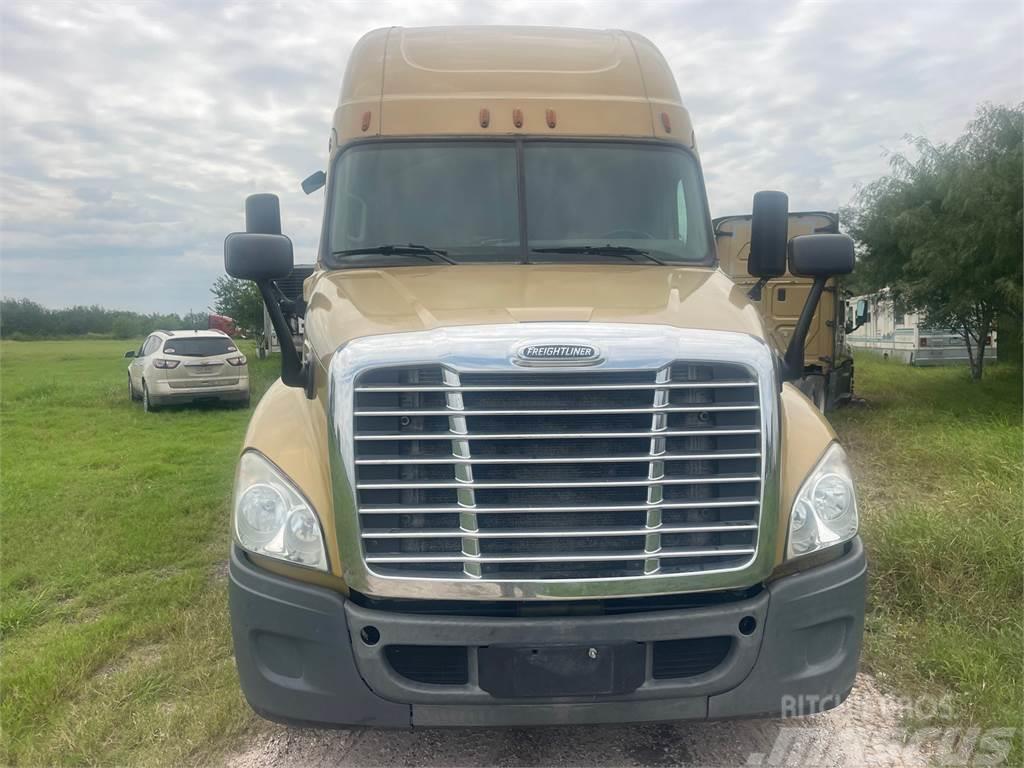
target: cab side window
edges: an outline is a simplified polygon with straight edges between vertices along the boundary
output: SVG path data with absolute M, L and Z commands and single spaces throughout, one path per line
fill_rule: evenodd
M 140 357 L 146 357 L 153 353 L 158 345 L 159 341 L 158 337 L 149 337 L 145 342 L 141 348 L 139 354 Z

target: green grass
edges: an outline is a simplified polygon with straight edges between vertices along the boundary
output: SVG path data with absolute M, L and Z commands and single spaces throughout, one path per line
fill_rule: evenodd
M 971 382 L 964 368 L 920 369 L 862 354 L 856 360 L 856 389 L 866 403 L 839 410 L 832 419 L 855 464 L 870 572 L 869 607 L 865 647 L 865 662 L 884 682 L 906 695 L 951 695 L 957 725 L 1018 728 L 1010 765 L 1022 765 L 1021 730 L 1024 707 L 1022 668 L 1024 661 L 1024 515 L 1022 511 L 1022 382 L 1020 369 L 992 365 L 981 383 Z
M 178 408 L 147 415 L 127 397 L 125 350 L 139 346 L 131 341 L 73 341 L 0 344 L 0 453 L 2 528 L 0 635 L 3 645 L 0 764 L 179 764 L 206 759 L 219 744 L 252 722 L 237 685 L 226 618 L 225 564 L 228 548 L 228 502 L 236 457 L 250 411 L 224 408 Z M 263 391 L 275 373 L 276 361 L 258 361 L 250 354 L 255 394 Z
M 3 644 L 0 763 L 20 765 L 207 764 L 255 723 L 237 688 L 227 620 L 225 566 L 228 543 L 228 504 L 234 466 L 249 411 L 190 407 L 146 414 L 127 400 L 125 351 L 130 341 L 0 343 L 0 517 L 3 545 L 0 555 L 0 640 Z M 1020 726 L 1022 649 L 1022 444 L 1020 371 L 993 366 L 980 384 L 972 384 L 963 369 L 917 369 L 861 355 L 857 362 L 857 390 L 867 403 L 842 410 L 833 418 L 858 470 L 864 532 L 872 570 L 865 663 L 890 688 L 906 695 L 952 693 L 960 721 L 984 727 Z M 276 376 L 277 360 L 259 361 L 250 354 L 255 396 Z M 1021 763 L 1020 732 L 1010 764 Z

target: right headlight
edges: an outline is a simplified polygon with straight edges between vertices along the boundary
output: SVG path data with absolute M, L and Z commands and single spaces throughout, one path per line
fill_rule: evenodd
M 255 451 L 246 451 L 241 457 L 236 478 L 234 498 L 234 524 L 236 541 L 245 549 L 251 552 L 325 571 L 328 569 L 321 525 L 316 514 L 297 488 L 275 465 Z
M 852 539 L 857 533 L 859 524 L 856 495 L 851 472 L 845 453 L 838 443 L 832 443 L 815 468 L 806 479 L 798 493 L 791 511 L 786 559 L 802 556 Z

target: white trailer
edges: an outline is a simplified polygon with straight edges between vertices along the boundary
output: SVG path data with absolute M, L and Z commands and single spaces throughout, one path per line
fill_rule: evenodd
M 919 313 L 898 312 L 894 302 L 883 292 L 852 297 L 847 303 L 847 327 L 856 329 L 847 334 L 847 341 L 852 348 L 872 350 L 915 366 L 958 365 L 969 365 L 968 351 L 962 335 L 952 329 L 931 327 Z M 996 360 L 996 340 L 994 332 L 985 352 L 985 363 Z

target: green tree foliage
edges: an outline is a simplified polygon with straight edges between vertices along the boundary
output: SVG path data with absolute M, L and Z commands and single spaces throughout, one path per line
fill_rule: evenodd
M 1024 231 L 1024 103 L 1014 107 L 983 105 L 962 136 L 953 143 L 936 145 L 920 137 L 906 137 L 916 152 L 914 160 L 901 152 L 892 157 L 890 174 L 864 187 L 843 215 L 848 231 L 859 243 L 858 286 L 875 292 L 887 288 L 898 306 L 924 314 L 929 325 L 952 328 L 963 336 L 969 352 L 972 379 L 982 378 L 984 351 L 997 316 L 1020 318 L 1022 311 L 1022 274 Z
M 206 330 L 209 326 L 209 314 L 206 312 L 197 312 L 191 311 L 182 317 L 182 321 L 183 329 L 190 330 Z
M 238 329 L 249 335 L 259 336 L 263 330 L 263 301 L 255 283 L 226 276 L 220 276 L 215 282 L 211 290 L 215 297 L 214 308 L 217 313 L 233 318 Z
M 189 325 L 177 314 L 142 314 L 128 311 L 107 309 L 99 306 L 77 306 L 61 309 L 49 309 L 33 301 L 24 299 L 4 299 L 0 304 L 0 337 L 17 339 L 64 338 L 91 335 L 120 338 L 138 338 L 158 329 L 173 330 L 194 327 Z M 201 327 L 206 327 L 205 316 Z

